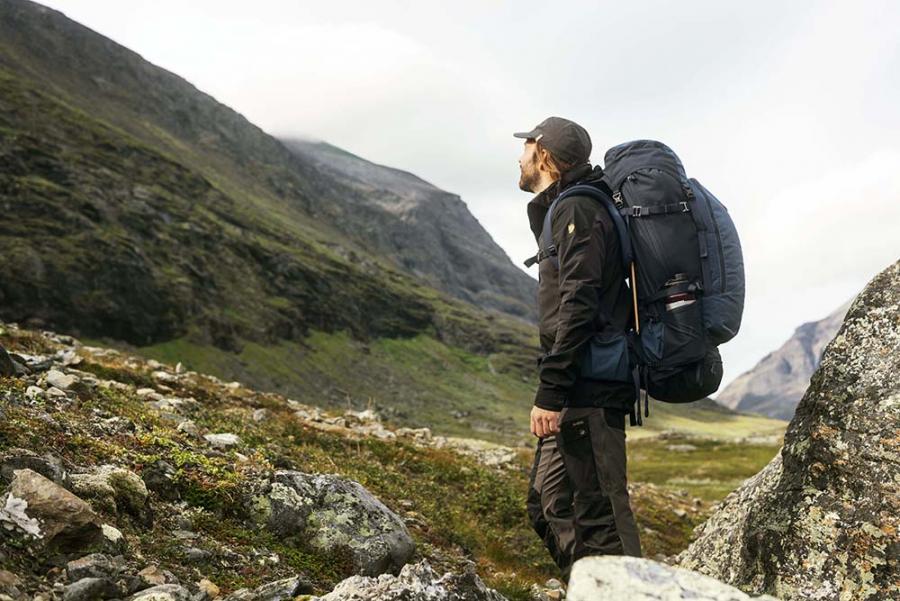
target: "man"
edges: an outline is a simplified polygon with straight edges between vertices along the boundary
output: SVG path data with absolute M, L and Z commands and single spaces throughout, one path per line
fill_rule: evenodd
M 607 210 L 591 197 L 576 195 L 557 202 L 552 218 L 552 241 L 557 251 L 558 269 L 550 259 L 540 260 L 538 297 L 540 342 L 543 354 L 539 362 L 539 384 L 531 415 L 531 431 L 538 439 L 527 506 L 532 524 L 567 579 L 572 563 L 583 556 L 605 554 L 641 555 L 640 542 L 626 487 L 625 418 L 633 405 L 635 393 L 633 385 L 584 379 L 579 376 L 579 362 L 588 342 L 595 333 L 626 331 L 631 317 L 631 298 L 625 283 L 619 242 Z M 590 166 L 591 140 L 585 129 L 572 121 L 552 116 L 530 131 L 513 134 L 526 140 L 520 160 L 520 189 L 536 194 L 527 206 L 530 227 L 539 245 L 544 219 L 551 202 L 564 190 L 577 182 L 601 184 L 602 168 Z

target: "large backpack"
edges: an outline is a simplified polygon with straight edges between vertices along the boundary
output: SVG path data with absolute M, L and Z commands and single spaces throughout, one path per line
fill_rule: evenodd
M 636 316 L 634 328 L 611 339 L 594 336 L 580 366 L 582 377 L 611 381 L 634 381 L 638 404 L 636 415 L 632 412 L 632 425 L 641 424 L 640 394 L 643 389 L 644 417 L 649 415 L 648 395 L 663 402 L 682 403 L 699 400 L 718 390 L 722 375 L 722 363 L 717 346 L 733 338 L 739 330 L 743 310 L 745 282 L 741 246 L 736 229 L 724 205 L 694 179 L 688 179 L 679 157 L 661 142 L 643 140 L 617 145 L 605 154 L 604 178 L 598 182 L 579 183 L 568 188 L 552 202 L 544 221 L 538 258 L 549 258 L 559 267 L 550 232 L 552 213 L 558 201 L 573 195 L 589 196 L 599 202 L 608 210 L 617 231 Z

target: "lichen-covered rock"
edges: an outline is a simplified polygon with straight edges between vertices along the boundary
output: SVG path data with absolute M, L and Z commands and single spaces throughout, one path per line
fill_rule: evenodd
M 29 469 L 22 469 L 14 471 L 14 477 L 9 487 L 6 500 L 19 500 L 25 503 L 24 511 L 26 516 L 36 521 L 39 526 L 39 533 L 37 537 L 44 545 L 64 551 L 74 550 L 88 546 L 99 541 L 101 534 L 101 527 L 97 516 L 85 501 L 41 475 Z
M 414 555 L 414 543 L 402 519 L 388 508 L 357 482 L 332 475 L 303 473 L 297 471 L 283 470 L 277 472 L 267 491 L 251 500 L 256 518 L 277 534 L 287 537 L 294 537 L 323 552 L 347 551 L 352 558 L 354 569 L 357 574 L 373 576 L 389 571 L 395 573 Z
M 312 585 L 304 578 L 297 576 L 261 585 L 254 590 L 246 589 L 239 589 L 226 597 L 224 601 L 285 601 L 292 600 L 298 595 L 312 592 Z
M 762 601 L 778 601 L 771 596 L 751 597 L 738 589 L 705 575 L 685 569 L 670 566 L 648 559 L 624 556 L 593 556 L 578 560 L 573 566 L 566 601 L 613 601 L 624 599 L 631 601 L 680 601 L 684 599 L 695 601 L 748 601 L 753 598 Z
M 753 593 L 767 592 L 786 599 L 865 600 L 900 598 L 900 576 L 897 559 L 900 555 L 900 361 L 900 261 L 877 276 L 854 301 L 836 338 L 830 343 L 786 433 L 782 451 L 769 465 L 726 498 L 711 518 L 698 529 L 696 541 L 678 557 L 682 566 L 705 573 Z
M 469 562 L 463 574 L 448 573 L 440 577 L 436 575 L 426 559 L 418 563 L 406 565 L 398 576 L 382 575 L 376 578 L 363 576 L 353 576 L 342 581 L 329 593 L 322 597 L 316 597 L 311 601 L 506 601 L 505 597 L 484 585 L 475 572 L 474 565 Z
M 143 590 L 127 598 L 127 601 L 191 601 L 192 597 L 191 592 L 179 584 L 163 584 L 165 585 L 154 586 Z
M 89 473 L 77 474 L 71 474 L 72 490 L 81 497 L 89 499 L 99 508 L 112 513 L 124 512 L 137 516 L 143 515 L 146 511 L 149 492 L 143 480 L 136 474 L 127 469 L 111 465 L 101 465 Z

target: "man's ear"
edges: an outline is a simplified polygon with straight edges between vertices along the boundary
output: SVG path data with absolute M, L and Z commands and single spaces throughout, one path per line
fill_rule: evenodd
M 538 148 L 538 169 L 541 171 L 549 171 L 548 165 L 549 167 L 550 156 L 549 152 L 544 148 Z

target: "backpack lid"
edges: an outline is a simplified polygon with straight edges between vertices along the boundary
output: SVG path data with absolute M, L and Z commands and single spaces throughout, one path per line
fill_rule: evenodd
M 604 170 L 607 183 L 613 191 L 618 191 L 628 175 L 641 168 L 654 168 L 666 171 L 681 181 L 687 182 L 686 172 L 678 156 L 666 145 L 660 142 L 652 140 L 638 140 L 621 144 L 609 149 L 606 153 L 604 159 L 605 164 Z

